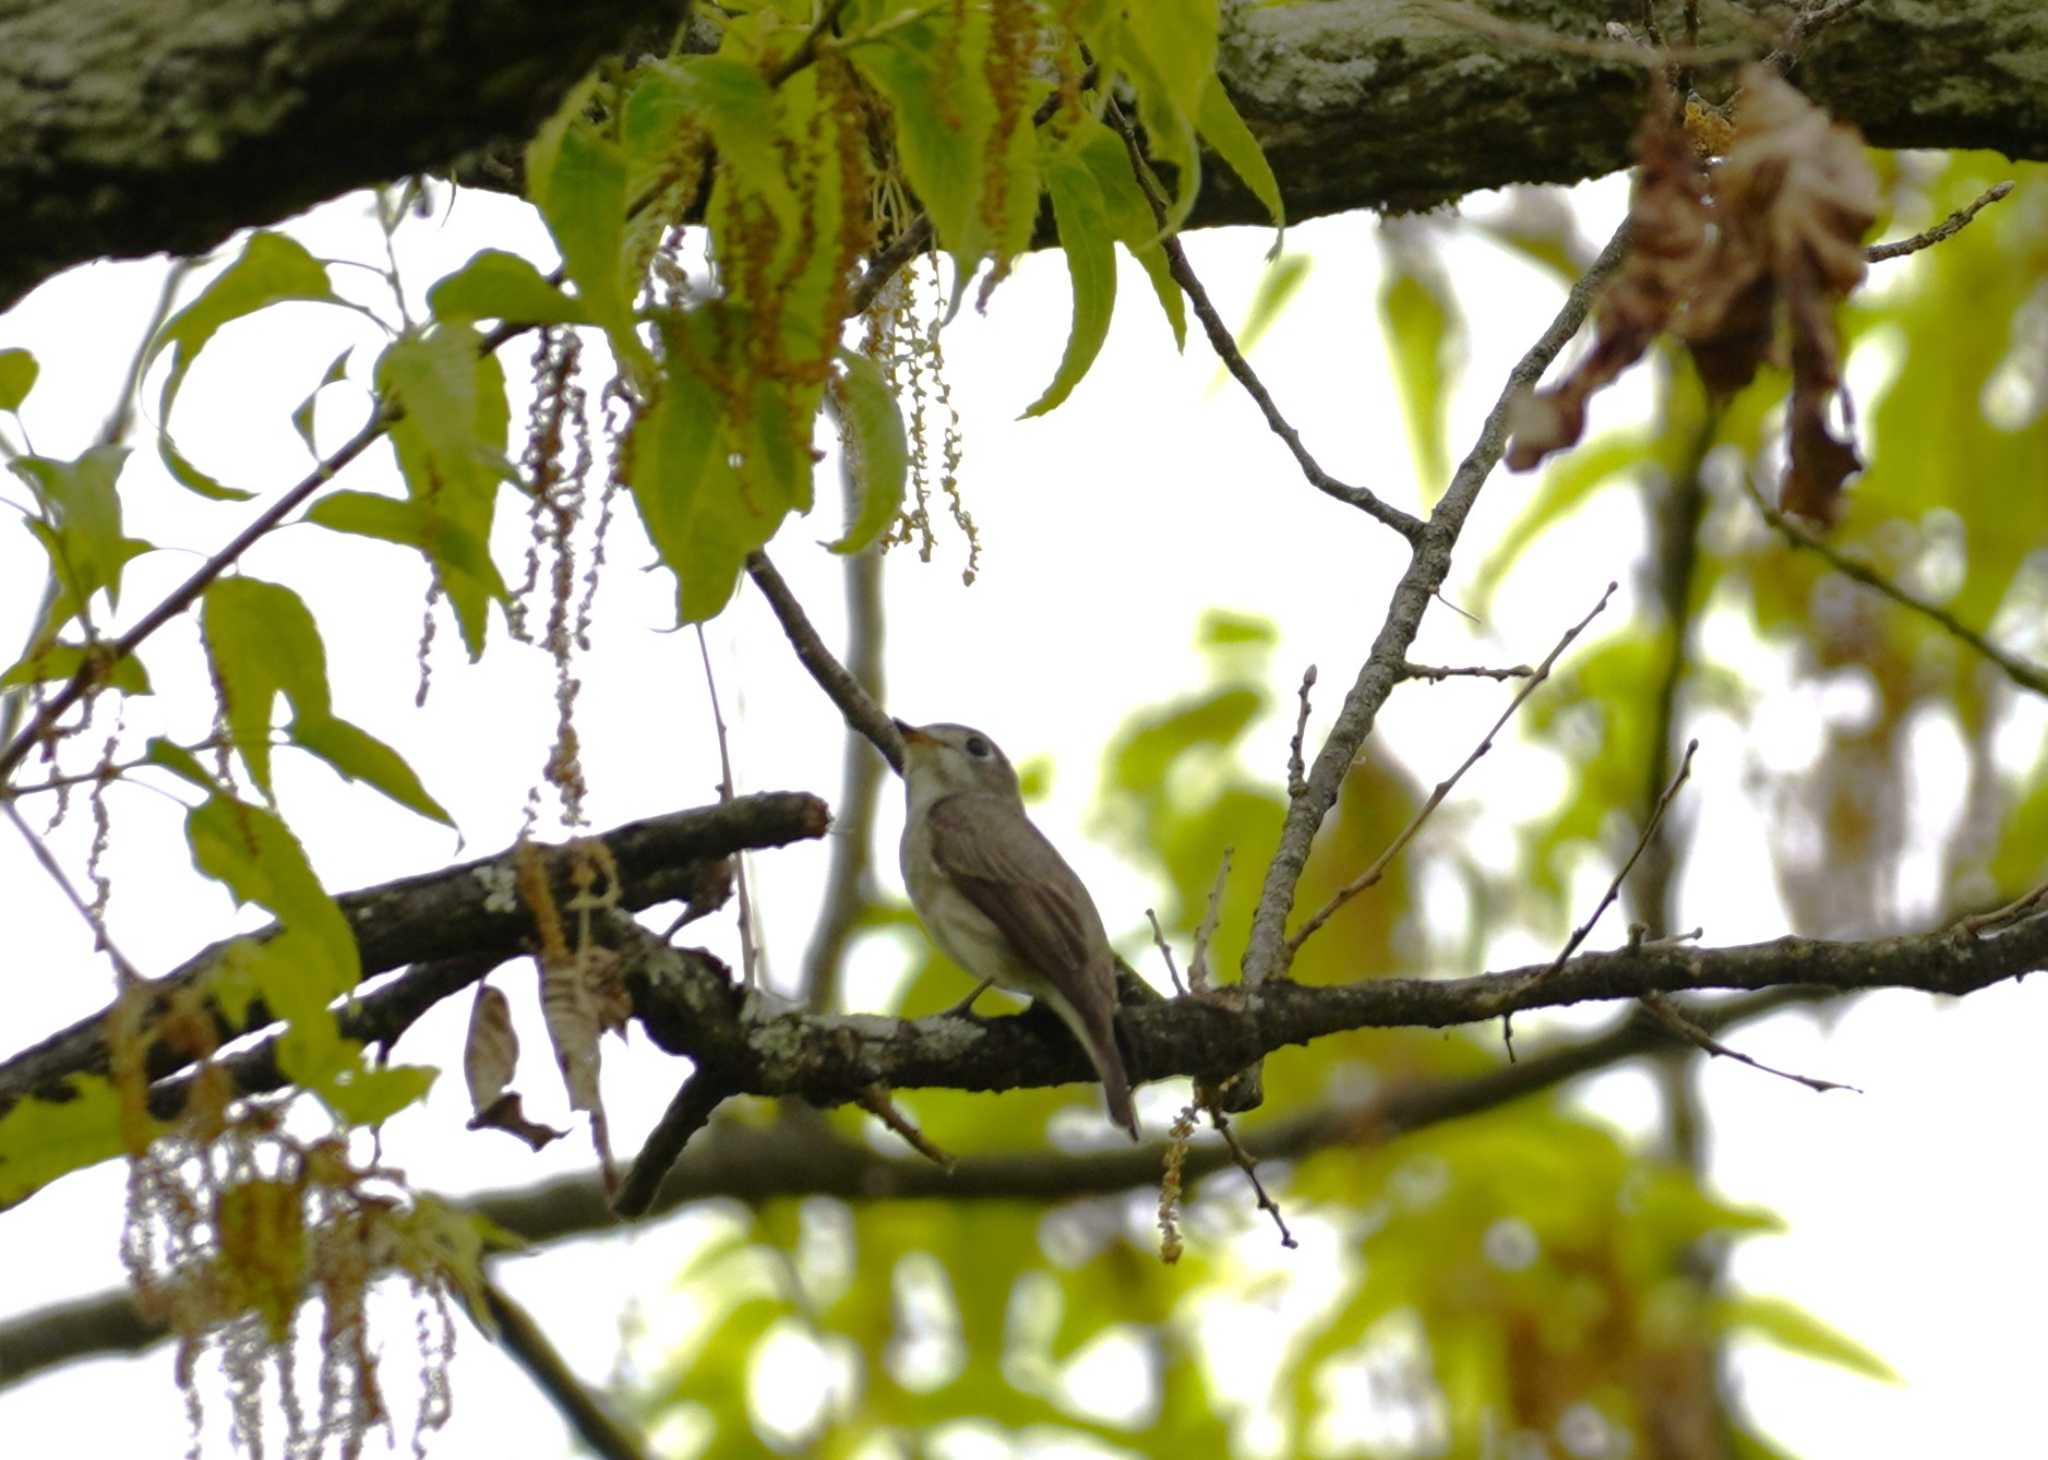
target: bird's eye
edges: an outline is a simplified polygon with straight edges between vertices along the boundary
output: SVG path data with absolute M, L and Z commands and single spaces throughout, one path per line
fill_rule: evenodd
M 989 742 L 984 738 L 978 735 L 973 735 L 968 737 L 964 743 L 964 747 L 968 754 L 979 759 L 985 759 L 990 755 L 992 748 Z

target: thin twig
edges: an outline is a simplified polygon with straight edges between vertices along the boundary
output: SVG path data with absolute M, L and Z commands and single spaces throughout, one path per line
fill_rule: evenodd
M 1302 945 L 1348 901 L 1380 881 L 1389 865 L 1470 768 L 1493 747 L 1494 739 L 1520 707 L 1547 678 L 1561 654 L 1605 607 L 1618 586 L 1611 581 L 1594 607 L 1564 634 L 1522 685 L 1484 737 L 1449 777 L 1439 782 L 1406 826 L 1363 872 L 1342 887 L 1287 940 L 1284 946 L 1285 957 L 1290 963 Z
M 1864 254 L 1868 262 L 1875 263 L 1910 255 L 1950 238 L 1967 226 L 1984 208 L 2007 197 L 2014 189 L 2014 182 L 2007 180 L 1995 184 L 1964 208 L 1951 213 L 1939 223 L 1904 240 L 1869 247 Z
M 1503 667 L 1472 666 L 1452 667 L 1424 665 L 1410 662 L 1403 665 L 1400 673 L 1403 680 L 1426 680 L 1432 683 L 1439 683 L 1451 677 L 1469 677 L 1486 678 L 1501 682 L 1512 679 L 1528 678 L 1536 672 L 1530 666 L 1522 665 Z
M 757 987 L 758 954 L 749 899 L 745 857 L 743 853 L 734 857 L 738 923 L 742 954 L 743 986 L 751 998 Z M 723 720 L 705 634 L 700 623 L 696 630 L 720 755 L 721 777 L 718 788 L 721 804 L 733 802 L 736 795 L 727 740 L 727 727 Z
M 857 1103 L 899 1136 L 919 1154 L 949 1173 L 957 1168 L 957 1159 L 933 1143 L 894 1103 L 890 1091 L 885 1087 L 875 1084 L 860 1093 Z
M 395 405 L 380 405 L 358 431 L 268 507 L 126 632 L 85 664 L 49 698 L 28 725 L 0 750 L 0 781 L 4 781 L 31 749 L 53 730 L 65 712 L 78 703 L 111 666 L 128 657 L 153 634 L 184 612 L 224 570 L 383 435 L 400 413 Z
M 1712 1056 L 1725 1057 L 1763 1072 L 1802 1085 L 1819 1093 L 1840 1089 L 1863 1093 L 1859 1087 L 1808 1076 L 1774 1067 L 1722 1044 L 1686 1017 L 1661 993 L 1647 994 L 1640 1002 L 1660 1024 L 1674 1034 Z
M 1800 12 L 1786 29 L 1777 46 L 1763 58 L 1763 64 L 1783 74 L 1788 72 L 1796 65 L 1807 42 L 1819 31 L 1859 7 L 1864 0 L 1826 0 Z
M 2012 655 L 1954 617 L 1947 610 L 1904 589 L 1879 572 L 1811 533 L 1767 502 L 1752 480 L 1745 474 L 1745 487 L 1766 521 L 1792 545 L 1819 555 L 1838 571 L 1932 621 L 2000 669 L 2013 682 L 2036 693 L 2048 696 L 2048 670 Z
M 1197 996 L 1205 995 L 1210 987 L 1208 956 L 1212 940 L 1220 921 L 1223 896 L 1226 890 L 1234 853 L 1234 847 L 1225 847 L 1216 877 L 1209 892 L 1203 918 L 1196 931 L 1188 974 L 1189 992 Z
M 97 949 L 104 949 L 109 955 L 123 983 L 132 985 L 144 982 L 143 976 L 115 945 L 103 921 L 77 891 L 44 841 L 28 824 L 11 801 L 0 801 L 0 808 L 25 839 L 32 854 L 58 886 L 92 931 Z
M 1177 995 L 1183 996 L 1188 992 L 1179 972 L 1170 946 L 1164 934 L 1154 909 L 1147 907 L 1146 914 L 1152 928 L 1156 945 L 1168 969 L 1171 982 Z
M 1584 941 L 1609 906 L 1617 900 L 1622 885 L 1651 840 L 1677 793 L 1689 777 L 1692 761 L 1698 746 L 1697 738 L 1688 741 L 1679 769 L 1654 807 L 1631 854 L 1616 873 L 1599 903 L 1585 922 L 1575 929 L 1551 965 L 1551 973 L 1561 968 Z
M 1192 267 L 1177 236 L 1169 235 L 1161 239 L 1171 274 L 1191 303 L 1219 360 L 1252 398 L 1274 434 L 1287 446 L 1307 480 L 1326 495 L 1363 511 L 1414 543 L 1423 525 L 1418 518 L 1386 502 L 1366 488 L 1348 485 L 1326 473 L 1305 447 L 1243 355 Z M 1113 97 L 1106 100 L 1105 118 L 1121 135 L 1139 184 L 1161 229 L 1165 228 L 1168 216 L 1166 203 L 1155 182 L 1133 127 Z
M 703 1128 L 731 1092 L 726 1084 L 701 1065 L 686 1077 L 644 1144 L 625 1179 L 612 1199 L 612 1208 L 618 1217 L 632 1219 L 645 1213 L 658 1193 L 661 1184 L 694 1135 Z
M 768 80 L 771 88 L 777 87 L 813 62 L 817 56 L 820 44 L 846 8 L 850 0 L 828 0 L 819 15 L 795 50 L 769 72 Z
M 1294 1250 L 1299 1245 L 1287 1226 L 1280 1208 L 1267 1191 L 1256 1172 L 1256 1162 L 1239 1143 L 1227 1116 L 1218 1103 L 1212 1102 L 1206 1107 L 1213 1125 L 1226 1144 L 1233 1158 L 1252 1186 L 1259 1208 L 1268 1212 L 1278 1229 L 1283 1247 Z
M 555 1407 L 582 1443 L 603 1460 L 647 1460 L 650 1454 L 643 1441 L 617 1419 L 578 1376 L 535 1319 L 491 1278 L 483 1283 L 483 1294 L 490 1319 L 496 1324 L 498 1346 L 507 1352 Z
M 762 551 L 748 554 L 746 569 L 766 598 L 805 668 L 840 710 L 849 726 L 866 736 L 900 775 L 904 759 L 903 741 L 891 721 L 852 674 L 841 665 L 824 644 L 785 581 Z
M 1290 743 L 1287 788 L 1290 799 L 1304 794 L 1307 788 L 1303 746 L 1307 719 L 1311 710 L 1310 693 L 1316 681 L 1317 673 L 1315 665 L 1310 665 L 1306 670 L 1298 692 L 1299 708 L 1296 726 Z

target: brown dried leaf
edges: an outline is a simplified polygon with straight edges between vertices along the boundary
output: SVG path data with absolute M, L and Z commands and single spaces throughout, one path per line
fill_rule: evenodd
M 1695 284 L 1707 250 L 1706 174 L 1686 133 L 1668 122 L 1669 107 L 1658 96 L 1638 130 L 1636 140 L 1639 167 L 1630 207 L 1631 238 L 1628 256 L 1598 305 L 1596 345 L 1563 383 L 1517 402 L 1511 419 L 1512 439 L 1505 458 L 1511 470 L 1528 470 L 1550 453 L 1576 443 L 1582 434 L 1587 400 L 1639 359 Z
M 501 1095 L 487 1107 L 478 1111 L 467 1124 L 468 1130 L 499 1129 L 525 1142 L 533 1151 L 539 1151 L 552 1142 L 565 1136 L 567 1132 L 533 1121 L 524 1115 L 520 1094 L 509 1091 Z
M 473 1111 L 481 1117 L 507 1089 L 516 1068 L 519 1046 L 506 995 L 487 983 L 479 983 L 473 1003 L 465 1044 L 463 1066 Z

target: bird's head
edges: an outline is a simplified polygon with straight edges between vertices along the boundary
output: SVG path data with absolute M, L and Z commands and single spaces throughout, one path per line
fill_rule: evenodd
M 895 724 L 905 743 L 904 776 L 913 799 L 927 801 L 946 795 L 967 792 L 997 793 L 1021 805 L 1018 776 L 1001 749 L 986 734 L 967 726 L 940 722 L 915 728 L 897 719 Z

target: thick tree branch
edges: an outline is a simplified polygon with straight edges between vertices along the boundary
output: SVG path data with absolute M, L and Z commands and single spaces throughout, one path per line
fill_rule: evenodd
M 766 1129 L 712 1124 L 675 1167 L 649 1212 L 659 1216 L 691 1202 L 719 1198 L 752 1202 L 817 1194 L 855 1201 L 920 1199 L 1061 1201 L 1128 1190 L 1157 1181 L 1163 1147 L 1156 1141 L 1136 1150 L 1123 1143 L 1081 1156 L 1050 1151 L 964 1158 L 949 1172 L 920 1157 L 893 1156 L 838 1137 L 815 1121 L 784 1120 Z M 1370 1100 L 1247 1125 L 1241 1141 L 1255 1160 L 1290 1160 L 1341 1143 L 1375 1143 L 1535 1095 L 1581 1075 L 1666 1047 L 1671 1037 L 1653 1018 L 1638 1011 L 1602 1034 L 1567 1042 L 1474 1077 L 1399 1085 Z M 165 1335 L 136 1314 L 128 1289 L 118 1289 L 33 1310 L 0 1324 L 0 1389 L 81 1357 L 142 1350 Z M 588 1172 L 526 1187 L 480 1194 L 463 1203 L 536 1246 L 618 1228 L 599 1176 Z M 1789 988 L 1689 1008 L 1687 1018 L 1701 1030 L 1721 1031 L 1786 1008 L 1834 997 L 1830 992 Z M 1191 1180 L 1235 1164 L 1219 1140 L 1200 1142 L 1188 1154 L 1184 1170 Z
M 514 891 L 514 848 L 493 856 L 351 893 L 336 898 L 357 939 L 365 976 L 413 963 L 494 955 L 501 960 L 524 952 L 531 933 L 531 918 Z M 620 906 L 635 910 L 667 901 L 723 899 L 723 859 L 740 850 L 772 847 L 824 834 L 830 817 L 822 801 L 802 793 L 761 793 L 722 804 L 633 822 L 601 835 L 620 873 Z M 25 1095 L 63 1098 L 61 1083 L 69 1074 L 107 1071 L 104 1010 L 0 1063 L 0 1114 Z M 208 947 L 157 982 L 163 993 L 199 978 L 216 960 L 225 942 Z M 146 1068 L 152 1080 L 162 1080 L 189 1062 L 183 1050 L 162 1044 L 152 1049 Z M 223 1038 L 262 1028 L 271 1020 L 259 1000 L 240 1027 L 221 1021 Z
M 0 309 L 55 271 L 94 257 L 205 251 L 241 227 L 270 223 L 351 189 L 446 166 L 483 148 L 519 143 L 601 54 L 667 42 L 684 9 L 676 0 L 601 0 L 570 7 L 497 0 L 374 0 L 316 8 L 279 0 L 21 0 L 0 12 L 0 211 L 14 222 L 0 240 Z M 1296 220 L 1362 208 L 1417 209 L 1508 182 L 1571 182 L 1624 167 L 1639 97 L 1640 65 L 1565 52 L 1523 37 L 1600 41 L 1613 6 L 1588 0 L 1492 0 L 1461 6 L 1326 0 L 1228 9 L 1220 70 L 1272 163 Z M 2048 108 L 2035 77 L 2048 46 L 2048 9 L 2030 0 L 1869 0 L 1813 38 L 1800 57 L 1800 86 L 1879 146 L 1995 146 L 2013 158 L 2048 156 Z M 1262 221 L 1264 211 L 1226 166 L 1206 166 L 1193 225 Z M 1469 22 L 1472 10 L 1513 23 L 1515 38 L 1484 35 Z M 1757 40 L 1727 29 L 1701 36 L 1707 47 Z M 1703 90 L 1719 79 L 1700 67 Z

